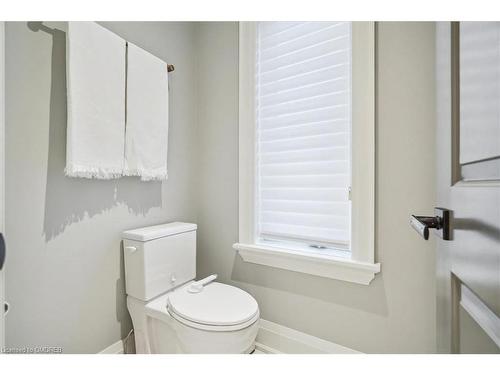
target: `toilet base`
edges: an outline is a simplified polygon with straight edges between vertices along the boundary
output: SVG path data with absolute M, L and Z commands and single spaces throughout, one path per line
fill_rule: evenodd
M 249 354 L 255 350 L 255 340 L 259 327 L 259 318 L 247 327 L 233 331 L 209 331 L 190 327 L 178 321 L 169 314 L 166 307 L 167 294 L 157 298 L 154 304 L 155 308 L 148 307 L 152 303 L 146 303 L 127 295 L 127 305 L 133 322 L 135 335 L 136 353 L 141 354 L 180 354 L 184 353 L 195 354 Z

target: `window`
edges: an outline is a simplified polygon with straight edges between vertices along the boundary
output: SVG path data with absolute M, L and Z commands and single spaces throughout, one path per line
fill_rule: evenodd
M 245 261 L 359 283 L 368 284 L 380 268 L 374 261 L 373 237 L 374 223 L 374 24 L 366 22 L 258 22 L 240 24 L 240 219 L 239 243 L 234 246 Z
M 259 242 L 274 244 L 279 246 L 281 241 L 303 245 L 303 249 L 348 249 L 350 234 L 350 205 L 348 198 L 350 183 L 350 159 L 349 141 L 351 109 L 350 91 L 351 51 L 351 26 L 349 22 L 261 22 L 257 24 L 256 99 L 256 235 Z

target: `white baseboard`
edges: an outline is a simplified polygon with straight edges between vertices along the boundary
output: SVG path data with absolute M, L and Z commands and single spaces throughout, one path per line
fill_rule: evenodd
M 260 319 L 260 328 L 256 340 L 256 347 L 261 351 L 267 353 L 300 354 L 354 354 L 359 352 L 341 345 L 318 338 L 266 320 Z
M 258 351 L 270 354 L 350 354 L 361 353 L 355 350 L 292 329 L 263 319 L 260 319 L 260 326 L 256 340 L 256 348 Z M 124 344 L 122 339 L 104 349 L 98 354 L 124 354 Z
M 120 340 L 112 344 L 98 353 L 99 354 L 124 354 L 124 344 L 123 340 Z

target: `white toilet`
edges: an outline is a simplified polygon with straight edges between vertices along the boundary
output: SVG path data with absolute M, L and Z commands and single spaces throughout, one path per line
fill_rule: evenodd
M 251 295 L 241 289 L 213 281 L 216 275 L 195 282 L 196 268 L 196 224 L 176 222 L 126 231 L 123 233 L 127 304 L 133 323 L 137 353 L 251 353 L 254 349 L 254 344 L 258 329 L 259 311 L 257 302 Z

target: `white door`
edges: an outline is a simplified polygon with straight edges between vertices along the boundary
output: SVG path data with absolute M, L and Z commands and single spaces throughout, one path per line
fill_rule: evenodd
M 437 25 L 437 148 L 437 205 L 452 210 L 452 225 L 451 240 L 437 239 L 437 264 L 438 352 L 457 353 L 500 353 L 500 87 L 500 23 L 484 22 L 446 23 Z
M 5 129 L 4 122 L 4 75 L 5 71 L 4 44 L 5 39 L 4 34 L 4 22 L 0 22 L 0 233 L 4 233 L 4 127 Z M 4 276 L 3 263 L 5 256 L 5 247 L 0 244 L 0 349 L 4 347 L 5 342 L 4 335 L 5 330 L 4 327 L 4 308 L 5 304 L 4 297 Z

